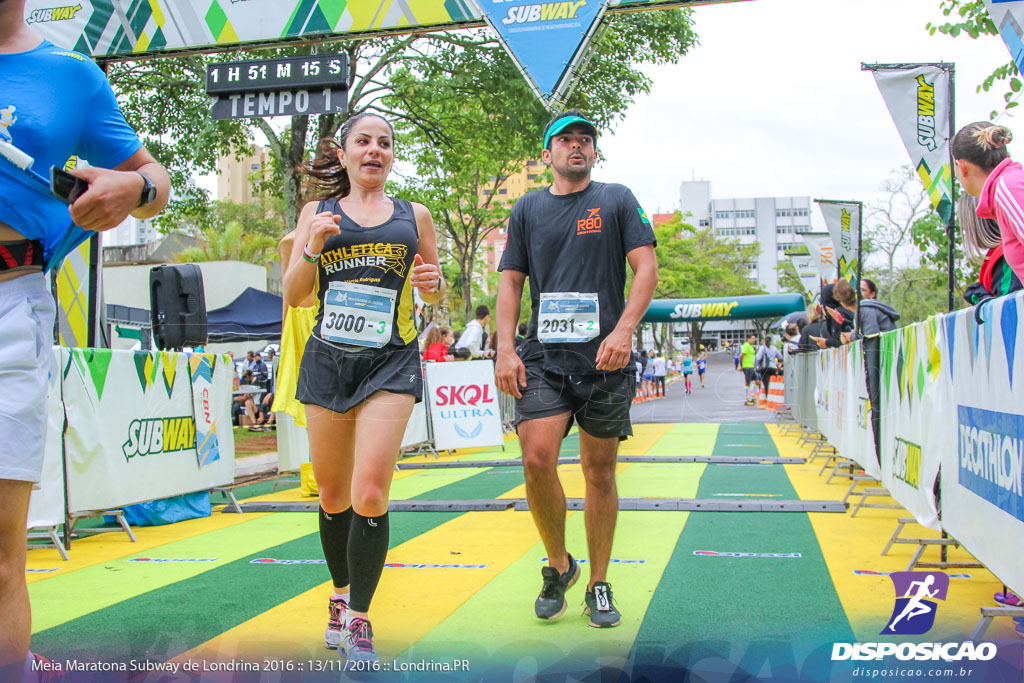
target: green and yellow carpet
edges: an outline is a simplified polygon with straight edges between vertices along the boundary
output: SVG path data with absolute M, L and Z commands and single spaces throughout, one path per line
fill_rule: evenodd
M 850 680 L 857 662 L 831 662 L 832 644 L 892 640 L 879 634 L 894 607 L 893 585 L 884 573 L 904 570 L 913 548 L 899 544 L 885 557 L 879 555 L 903 510 L 864 509 L 853 519 L 848 513 L 620 511 L 609 576 L 623 619 L 619 629 L 591 629 L 581 611 L 587 565 L 581 581 L 568 594 L 570 608 L 560 620 L 545 623 L 532 616 L 545 554 L 528 511 L 393 512 L 390 555 L 371 612 L 378 652 L 392 679 L 465 680 L 632 680 L 811 681 Z M 28 579 L 33 609 L 33 649 L 55 660 L 128 664 L 135 669 L 158 663 L 192 667 L 192 674 L 136 673 L 136 680 L 338 680 L 337 655 L 322 648 L 330 583 L 320 548 L 315 512 L 225 513 L 216 510 L 211 517 L 166 526 L 135 529 L 138 543 L 115 531 L 74 541 L 69 563 L 47 548 L 30 550 Z M 846 479 L 827 485 L 816 464 L 633 463 L 620 463 L 617 476 L 620 497 L 726 500 L 838 500 L 846 493 Z M 807 453 L 770 424 L 636 425 L 636 437 L 623 443 L 621 455 L 801 456 Z M 452 500 L 526 497 L 521 467 L 405 469 L 394 476 L 393 499 Z M 951 570 L 950 590 L 930 633 L 902 640 L 965 640 L 1002 584 L 984 569 Z M 996 619 L 985 639 L 1005 644 L 1008 669 L 1020 678 L 1020 648 L 1009 620 Z M 237 490 L 240 501 L 308 501 L 295 487 L 271 493 L 269 483 Z M 567 514 L 568 548 L 579 559 L 587 556 L 583 512 Z M 503 449 L 441 456 L 446 461 L 517 458 L 519 444 L 510 440 Z M 584 497 L 580 464 L 559 466 L 567 497 Z M 578 455 L 578 438 L 571 434 L 563 444 L 563 456 Z M 997 660 L 985 680 L 1003 680 Z M 911 525 L 903 535 L 937 535 Z M 967 554 L 953 549 L 950 560 L 969 561 Z M 133 678 L 133 668 L 110 676 Z M 405 462 L 435 460 L 425 455 Z

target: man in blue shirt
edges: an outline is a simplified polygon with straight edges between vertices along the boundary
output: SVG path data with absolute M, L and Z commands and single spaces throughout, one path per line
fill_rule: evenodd
M 87 57 L 58 47 L 40 37 L 24 24 L 25 0 L 0 0 L 0 138 L 33 159 L 32 170 L 47 177 L 50 166 L 65 168 L 89 185 L 70 207 L 49 196 L 49 191 L 5 158 L 0 158 L 0 381 L 5 389 L 0 396 L 0 616 L 0 681 L 35 680 L 29 647 L 30 609 L 25 577 L 27 512 L 32 485 L 40 480 L 44 448 L 47 386 L 50 369 L 54 303 L 43 272 L 59 266 L 64 256 L 95 232 L 118 226 L 130 214 L 141 219 L 156 215 L 166 204 L 171 186 L 165 171 L 144 148 L 124 119 L 104 74 Z

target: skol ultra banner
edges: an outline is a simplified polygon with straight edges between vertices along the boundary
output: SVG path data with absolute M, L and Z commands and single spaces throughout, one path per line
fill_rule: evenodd
M 938 382 L 942 373 L 943 359 L 936 339 L 939 322 L 937 316 L 920 323 L 881 334 L 881 431 L 880 456 L 883 483 L 897 501 L 913 514 L 919 523 L 933 529 L 939 529 L 936 500 L 934 490 L 944 445 L 937 431 L 942 400 Z
M 878 66 L 868 66 L 874 73 L 876 82 L 912 162 L 936 210 L 945 222 L 950 219 L 952 208 L 951 192 L 952 182 L 949 147 L 950 127 L 949 104 L 949 72 L 935 65 L 921 65 L 911 68 L 885 68 Z
M 838 262 L 835 248 L 829 235 L 802 234 L 801 238 L 807 246 L 810 254 L 820 276 L 821 281 L 825 283 L 832 283 L 836 281 L 837 277 Z
M 485 360 L 453 363 L 430 363 L 426 365 L 426 382 L 428 389 L 428 402 L 433 428 L 435 447 L 439 450 L 484 446 L 503 445 L 503 439 L 497 389 L 494 380 L 494 362 Z
M 861 208 L 858 203 L 817 201 L 824 218 L 838 258 L 839 274 L 844 278 L 857 290 L 858 252 L 860 237 L 859 233 L 861 216 Z
M 1024 329 L 1024 294 L 1020 293 L 987 302 L 980 311 L 985 324 L 977 325 L 972 308 L 942 317 L 937 344 L 944 358 L 940 385 L 945 391 L 933 424 L 937 442 L 944 445 L 941 455 L 943 527 L 1013 590 L 1024 595 L 1024 567 L 1018 553 L 1006 551 L 1024 541 Z
M 138 352 L 101 349 L 70 349 L 60 373 L 67 418 L 67 429 L 64 441 L 68 484 L 68 504 L 71 511 L 101 510 L 231 484 L 234 474 L 234 450 L 232 437 L 218 440 L 219 458 L 200 466 L 196 448 L 197 432 L 187 354 L 168 352 Z M 231 366 L 223 356 L 213 356 L 209 404 L 212 422 L 227 426 L 231 425 Z
M 1020 71 L 1024 72 L 1024 0 L 984 0 L 984 4 L 994 24 L 1010 53 L 1012 59 Z

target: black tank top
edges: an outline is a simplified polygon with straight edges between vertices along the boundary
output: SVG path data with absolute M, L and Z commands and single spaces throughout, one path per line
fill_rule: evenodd
M 418 232 L 411 202 L 393 197 L 394 211 L 390 219 L 378 226 L 364 227 L 358 225 L 343 213 L 336 198 L 320 201 L 317 212 L 330 211 L 339 216 L 340 234 L 329 238 L 324 245 L 317 271 L 317 294 L 320 305 L 312 334 L 323 340 L 353 348 L 390 346 L 404 347 L 417 338 L 413 315 L 414 303 L 409 279 L 414 257 L 418 250 Z M 383 329 L 380 306 L 387 292 L 394 296 L 394 312 L 390 319 L 391 335 L 386 341 L 382 338 L 374 339 L 374 330 Z M 363 344 L 343 341 L 353 337 L 365 340 Z M 365 316 L 361 314 L 361 306 L 367 307 Z M 353 286 L 338 288 L 342 282 Z

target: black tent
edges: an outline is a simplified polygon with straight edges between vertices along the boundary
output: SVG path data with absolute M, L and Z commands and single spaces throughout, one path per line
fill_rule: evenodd
M 249 287 L 227 306 L 208 312 L 208 339 L 210 343 L 241 342 L 256 340 L 277 340 L 281 338 L 283 302 L 282 297 Z

